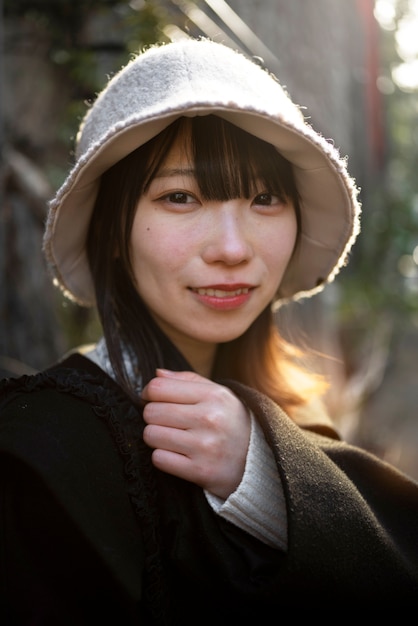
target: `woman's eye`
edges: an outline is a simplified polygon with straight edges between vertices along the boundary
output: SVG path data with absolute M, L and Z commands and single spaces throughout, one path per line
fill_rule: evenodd
M 187 204 L 195 201 L 194 197 L 191 195 L 184 192 L 173 192 L 165 196 L 166 200 L 174 204 Z
M 151 185 L 150 194 L 154 202 L 158 203 L 160 207 L 166 209 L 164 210 L 179 212 L 192 211 L 200 205 L 198 197 L 194 192 L 194 190 L 184 190 L 171 186 L 171 191 L 167 184 L 154 184 L 154 189 Z
M 267 206 L 271 206 L 284 203 L 284 201 L 278 196 L 268 192 L 264 192 L 257 195 L 254 199 L 253 203 L 256 205 Z

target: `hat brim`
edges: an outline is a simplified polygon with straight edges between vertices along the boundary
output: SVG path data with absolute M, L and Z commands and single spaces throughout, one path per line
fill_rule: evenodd
M 86 151 L 76 164 L 64 184 L 50 204 L 44 247 L 44 251 L 57 281 L 68 297 L 87 307 L 95 304 L 94 288 L 88 264 L 85 246 L 88 229 L 101 175 L 112 165 L 155 136 L 180 116 L 216 115 L 271 144 L 292 164 L 300 198 L 302 230 L 298 245 L 285 273 L 277 297 L 285 299 L 307 296 L 321 290 L 326 283 L 331 281 L 347 260 L 347 254 L 358 233 L 360 208 L 354 181 L 347 173 L 345 164 L 332 145 L 306 125 L 303 129 L 267 114 L 209 102 L 193 106 L 186 105 L 153 115 L 135 115 L 115 127 Z

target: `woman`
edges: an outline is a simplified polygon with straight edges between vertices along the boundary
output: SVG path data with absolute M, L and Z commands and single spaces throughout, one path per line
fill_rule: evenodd
M 77 162 L 51 204 L 43 248 L 55 280 L 68 296 L 83 306 L 97 306 L 104 336 L 95 346 L 74 352 L 49 369 L 34 376 L 4 381 L 0 387 L 1 541 L 1 590 L 4 616 L 15 624 L 92 624 L 105 619 L 122 624 L 207 624 L 268 618 L 272 611 L 304 597 L 309 607 L 322 607 L 327 598 L 360 606 L 366 601 L 391 606 L 414 599 L 418 588 L 418 485 L 372 455 L 342 442 L 319 401 L 325 383 L 300 365 L 300 353 L 278 335 L 272 309 L 290 299 L 312 295 L 333 279 L 342 266 L 358 232 L 359 209 L 356 188 L 337 152 L 305 122 L 301 113 L 271 75 L 236 52 L 209 40 L 189 40 L 151 48 L 134 59 L 111 80 L 84 118 L 78 138 Z

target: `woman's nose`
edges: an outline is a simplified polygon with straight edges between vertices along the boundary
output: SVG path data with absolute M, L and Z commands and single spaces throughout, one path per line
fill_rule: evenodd
M 252 257 L 253 251 L 250 241 L 248 225 L 243 214 L 243 210 L 240 211 L 236 201 L 229 201 L 218 206 L 211 214 L 210 225 L 208 229 L 202 256 L 207 263 L 223 262 L 228 265 L 235 265 L 247 261 Z

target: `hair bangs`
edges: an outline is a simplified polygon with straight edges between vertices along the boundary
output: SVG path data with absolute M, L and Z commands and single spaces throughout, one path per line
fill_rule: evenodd
M 294 199 L 296 191 L 291 165 L 272 145 L 252 135 L 217 116 L 211 115 L 203 117 L 195 117 L 188 121 L 191 125 L 191 147 L 197 184 L 203 197 L 209 200 L 223 201 L 240 197 L 250 198 L 253 194 L 267 190 L 282 197 Z
M 290 199 L 296 207 L 299 201 L 291 164 L 279 153 L 275 147 L 215 115 L 190 117 L 181 117 L 144 146 L 149 146 L 144 184 L 144 192 L 162 166 L 167 155 L 174 143 L 180 139 L 195 173 L 196 181 L 203 198 L 207 200 L 224 201 L 240 197 L 249 198 L 253 195 L 265 191 L 278 195 L 282 200 Z

